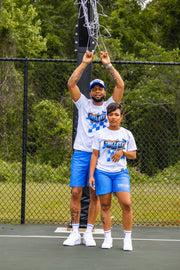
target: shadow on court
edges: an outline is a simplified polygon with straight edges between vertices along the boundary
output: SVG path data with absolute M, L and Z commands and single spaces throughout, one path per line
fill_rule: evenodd
M 69 232 L 64 231 L 60 232 L 55 232 L 59 226 L 51 225 L 0 225 L 0 265 L 2 270 L 47 270 L 65 269 L 70 270 L 83 269 L 114 270 L 119 269 L 126 270 L 143 269 L 147 270 L 151 269 L 158 270 L 180 270 L 180 227 L 133 227 L 133 246 L 134 250 L 132 252 L 122 251 L 123 239 L 123 229 L 119 226 L 112 228 L 113 244 L 113 248 L 109 250 L 100 249 L 103 241 L 102 229 L 98 232 L 94 231 L 94 237 L 98 247 L 86 247 L 82 245 L 71 247 L 62 246 L 64 239 L 68 236 Z

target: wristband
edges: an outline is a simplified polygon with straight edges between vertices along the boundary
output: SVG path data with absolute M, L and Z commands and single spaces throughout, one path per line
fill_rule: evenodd
M 107 69 L 112 66 L 111 62 L 109 65 L 105 66 L 106 68 Z

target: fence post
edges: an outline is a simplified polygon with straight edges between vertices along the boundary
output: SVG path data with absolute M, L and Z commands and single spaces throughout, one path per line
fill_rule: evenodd
M 76 45 L 77 53 L 77 63 L 78 67 L 81 63 L 84 55 L 88 47 L 88 50 L 92 51 L 94 48 L 94 43 L 93 43 L 91 38 L 89 39 L 87 28 L 84 26 L 85 22 L 84 17 L 82 13 L 82 9 L 80 7 L 80 3 L 79 1 L 80 16 L 78 19 L 77 43 Z M 80 223 L 80 227 L 82 228 L 86 228 L 88 219 L 88 212 L 90 201 L 89 191 L 89 187 L 87 186 L 86 185 L 83 189 L 81 200 L 81 206 Z M 86 68 L 83 73 L 78 83 L 81 93 L 83 93 L 88 99 L 89 97 L 89 84 L 91 80 L 92 74 L 92 63 L 90 63 Z M 89 0 L 87 3 L 88 12 L 88 16 L 90 21 L 92 20 L 92 11 L 91 7 L 90 2 Z M 76 126 L 78 122 L 78 118 L 77 115 L 78 113 L 76 108 L 76 111 L 73 111 L 77 114 L 74 116 L 76 121 Z
M 28 94 L 28 59 L 26 58 L 24 65 L 24 92 L 23 111 L 23 140 L 22 159 L 22 184 L 21 203 L 21 224 L 24 224 L 25 222 L 25 204 L 26 186 L 26 162 L 27 144 L 27 112 Z

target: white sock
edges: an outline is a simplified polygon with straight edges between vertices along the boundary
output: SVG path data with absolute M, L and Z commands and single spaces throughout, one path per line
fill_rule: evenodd
M 73 233 L 74 232 L 79 233 L 79 224 L 72 224 Z
M 128 231 L 124 230 L 124 238 L 131 239 L 131 237 L 132 231 Z
M 104 231 L 105 238 L 109 239 L 110 237 L 111 239 L 111 230 L 107 230 L 109 231 Z
M 91 233 L 92 233 L 92 232 L 94 225 L 90 224 L 87 224 L 86 232 Z

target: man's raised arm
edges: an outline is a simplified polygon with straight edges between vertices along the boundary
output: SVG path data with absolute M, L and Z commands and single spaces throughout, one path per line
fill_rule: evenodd
M 80 98 L 81 94 L 79 87 L 78 88 L 77 84 L 81 77 L 84 71 L 88 64 L 90 64 L 93 60 L 94 56 L 93 53 L 94 52 L 86 51 L 84 55 L 81 63 L 75 70 L 72 74 L 67 83 L 68 87 L 71 97 L 75 102 Z
M 113 98 L 115 102 L 119 103 L 121 100 L 123 96 L 124 88 L 124 83 L 119 73 L 112 65 L 109 57 L 107 52 L 103 52 L 101 51 L 100 53 L 101 61 L 103 64 L 108 70 L 115 84 L 115 87 L 113 93 Z

